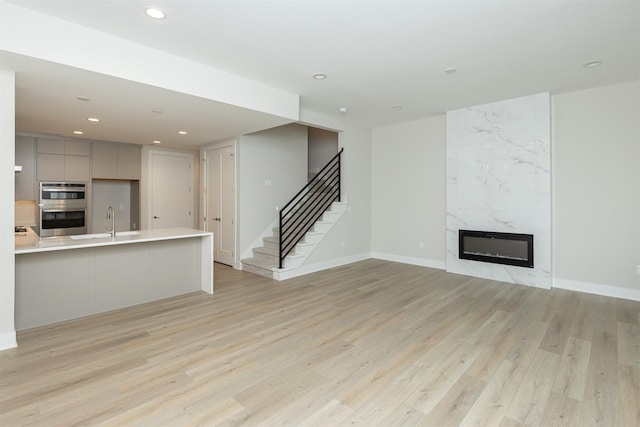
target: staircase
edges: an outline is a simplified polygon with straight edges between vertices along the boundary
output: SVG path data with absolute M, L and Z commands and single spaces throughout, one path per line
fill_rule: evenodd
M 341 175 L 340 170 L 342 149 L 279 211 L 278 227 L 273 227 L 273 235 L 263 238 L 263 246 L 252 249 L 253 257 L 241 260 L 243 269 L 263 276 L 280 280 L 295 276 L 295 272 L 335 223 L 342 215 L 346 209 L 346 204 L 341 202 Z
M 321 218 L 314 223 L 312 228 L 305 233 L 304 237 L 284 259 L 283 268 L 279 268 L 279 243 L 280 231 L 279 227 L 272 227 L 273 236 L 263 237 L 263 246 L 252 249 L 253 257 L 241 260 L 242 264 L 242 270 L 277 280 L 283 280 L 296 276 L 295 272 L 302 264 L 347 209 L 347 205 L 343 202 L 333 202 L 328 210 L 324 212 Z

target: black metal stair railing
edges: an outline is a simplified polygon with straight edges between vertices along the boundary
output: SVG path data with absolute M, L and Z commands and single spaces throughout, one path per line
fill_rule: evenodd
M 287 204 L 279 212 L 279 268 L 283 268 L 284 259 L 304 237 L 317 221 L 334 201 L 340 201 L 341 195 L 341 155 L 344 149 L 341 149 Z

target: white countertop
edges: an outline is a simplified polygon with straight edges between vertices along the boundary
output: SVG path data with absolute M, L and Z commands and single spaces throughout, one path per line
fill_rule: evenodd
M 154 230 L 148 230 L 117 232 L 116 237 L 112 237 L 105 233 L 91 234 L 75 236 L 67 236 L 39 238 L 33 230 L 29 228 L 25 236 L 15 236 L 15 254 L 37 253 L 42 252 L 86 248 L 105 246 L 139 243 L 155 241 L 198 237 L 212 235 L 212 233 L 194 229 L 184 228 L 170 228 Z

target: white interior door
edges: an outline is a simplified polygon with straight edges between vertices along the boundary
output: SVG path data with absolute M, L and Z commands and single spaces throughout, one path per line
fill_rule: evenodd
M 193 156 L 177 153 L 152 153 L 151 158 L 151 204 L 149 224 L 151 229 L 157 229 L 175 227 L 183 227 L 194 228 L 192 212 L 194 204 L 194 195 L 192 190 L 193 174 Z
M 235 163 L 233 146 L 206 150 L 207 177 L 206 188 L 207 212 L 205 217 L 207 230 L 214 232 L 214 261 L 234 266 L 235 244 L 236 240 L 235 235 Z

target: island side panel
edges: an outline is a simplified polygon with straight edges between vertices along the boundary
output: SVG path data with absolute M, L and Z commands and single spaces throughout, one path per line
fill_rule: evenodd
M 84 316 L 93 313 L 92 256 L 91 249 L 79 249 L 71 251 L 45 252 L 19 255 L 15 257 L 16 275 L 16 329 L 21 330 Z
M 94 294 L 93 313 L 103 312 L 150 301 L 156 299 L 153 290 L 151 270 L 151 253 L 152 243 L 140 243 L 136 244 L 96 247 L 91 249 L 94 255 L 93 260 Z M 66 251 L 71 253 L 75 251 Z
M 177 295 L 201 290 L 200 275 L 201 268 L 200 245 L 199 238 L 183 239 L 154 242 L 152 248 L 152 294 L 155 299 L 165 298 Z

